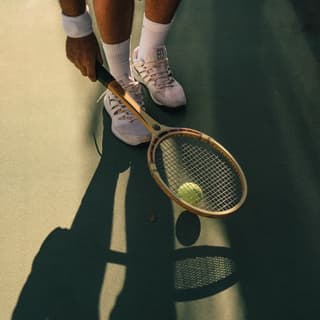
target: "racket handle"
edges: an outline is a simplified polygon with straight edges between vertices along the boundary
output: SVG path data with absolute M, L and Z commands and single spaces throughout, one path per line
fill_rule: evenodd
M 113 76 L 100 64 L 101 63 L 97 61 L 96 64 L 96 68 L 95 66 L 96 72 L 96 78 L 100 83 L 106 87 L 111 82 L 115 80 Z
M 147 114 L 144 111 L 138 103 L 127 93 L 125 91 L 121 86 L 107 70 L 97 61 L 96 64 L 96 78 L 104 87 L 108 89 L 118 98 L 119 98 L 123 105 L 124 105 L 131 111 L 140 119 L 142 123 L 151 134 L 155 129 L 153 128 L 161 128 L 160 124 L 157 122 Z

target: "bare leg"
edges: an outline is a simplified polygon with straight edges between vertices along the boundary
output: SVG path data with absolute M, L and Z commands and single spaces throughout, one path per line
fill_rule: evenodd
M 130 38 L 132 27 L 134 4 L 134 0 L 93 0 L 97 24 L 101 35 L 103 48 L 108 64 L 110 72 L 118 81 L 121 80 L 128 83 L 131 72 L 129 62 L 130 50 Z
M 139 53 L 139 58 L 144 60 L 149 59 L 148 56 L 154 56 L 154 50 L 157 48 L 165 45 L 166 38 L 171 26 L 173 18 L 180 2 L 180 0 L 146 0 L 145 5 L 145 11 L 139 45 L 140 48 Z
M 180 2 L 180 0 L 146 0 L 145 7 L 145 14 L 147 18 L 154 22 L 160 23 L 163 24 L 169 24 L 174 16 Z
M 93 1 L 97 23 L 103 42 L 109 44 L 116 44 L 124 41 L 129 39 L 130 37 L 132 25 L 134 6 L 134 0 L 95 0 Z
M 134 0 L 93 0 L 96 19 L 102 40 L 102 44 L 109 68 L 110 72 L 113 76 L 129 93 L 141 105 L 143 105 L 143 98 L 141 89 L 141 85 L 136 82 L 132 79 L 129 59 L 130 55 L 130 37 L 132 28 L 134 5 Z M 135 145 L 146 142 L 150 140 L 150 134 L 143 125 L 139 121 L 135 121 L 136 119 L 122 104 L 120 100 L 113 95 L 110 90 L 106 90 L 104 98 L 104 103 L 105 109 L 110 116 L 112 121 L 112 131 L 119 139 L 128 144 Z

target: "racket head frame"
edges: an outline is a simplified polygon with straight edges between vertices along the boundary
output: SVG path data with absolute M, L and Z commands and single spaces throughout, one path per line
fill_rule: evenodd
M 178 128 L 162 126 L 158 133 L 153 132 L 151 141 L 148 149 L 147 156 L 149 170 L 153 178 L 165 194 L 172 200 L 180 206 L 190 212 L 202 216 L 216 218 L 227 216 L 237 211 L 242 206 L 246 199 L 248 190 L 246 178 L 242 169 L 236 160 L 227 149 L 214 139 L 208 135 L 198 130 L 187 128 Z M 232 166 L 238 177 L 241 185 L 242 194 L 238 202 L 232 207 L 224 210 L 218 211 L 206 210 L 191 204 L 178 197 L 175 193 L 173 193 L 162 178 L 158 170 L 156 163 L 156 151 L 161 142 L 175 135 L 186 135 L 200 140 L 208 144 L 213 148 L 219 151 L 226 158 Z

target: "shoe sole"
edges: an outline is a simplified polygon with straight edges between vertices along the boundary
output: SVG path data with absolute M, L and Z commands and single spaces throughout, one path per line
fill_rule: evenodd
M 138 142 L 132 143 L 133 142 L 129 142 L 123 138 L 123 137 L 111 124 L 111 130 L 114 135 L 120 140 L 126 144 L 129 145 L 133 146 L 137 146 L 141 144 L 146 144 L 144 143 L 150 142 L 151 138 L 151 137 L 146 138 Z M 110 118 L 112 123 L 112 119 L 110 115 L 106 109 L 105 110 Z
M 136 146 L 150 142 L 151 138 L 151 136 L 147 137 L 146 138 L 138 142 L 133 143 L 129 142 L 123 138 L 123 136 L 114 128 L 112 120 L 112 117 L 107 109 L 105 105 L 105 101 L 103 102 L 104 108 L 104 109 L 107 114 L 111 120 L 111 130 L 114 135 L 115 136 L 120 140 L 126 144 L 128 145 L 135 146 Z
M 112 127 L 114 126 L 111 126 L 111 130 L 114 135 L 120 140 L 128 145 L 135 146 L 136 146 L 150 142 L 151 138 L 147 138 L 136 143 L 131 143 L 123 139 L 123 137 Z

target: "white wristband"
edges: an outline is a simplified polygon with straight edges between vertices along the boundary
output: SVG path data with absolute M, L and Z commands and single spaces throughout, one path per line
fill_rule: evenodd
M 75 17 L 67 16 L 62 13 L 62 22 L 63 28 L 67 36 L 74 38 L 79 38 L 84 37 L 92 33 L 93 31 L 91 18 L 87 9 L 83 14 Z

